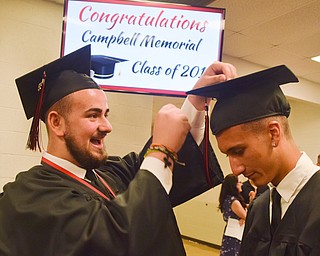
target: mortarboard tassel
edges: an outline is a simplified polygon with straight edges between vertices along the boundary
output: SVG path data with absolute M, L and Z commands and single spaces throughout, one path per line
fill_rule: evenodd
M 41 153 L 41 149 L 39 141 L 40 118 L 42 108 L 44 93 L 45 89 L 46 73 L 47 72 L 43 71 L 43 76 L 41 81 L 38 85 L 38 92 L 40 92 L 37 103 L 36 108 L 33 119 L 29 134 L 28 140 L 27 143 L 27 148 L 32 149 L 30 150 L 36 151 L 38 146 L 38 148 Z
M 204 146 L 204 160 L 206 172 L 206 175 L 207 181 L 211 188 L 212 186 L 213 188 L 212 178 L 211 180 L 209 169 L 209 112 L 209 108 L 207 102 L 205 105 L 205 132 L 204 137 L 205 135 Z M 208 100 L 206 99 L 205 99 L 206 101 Z

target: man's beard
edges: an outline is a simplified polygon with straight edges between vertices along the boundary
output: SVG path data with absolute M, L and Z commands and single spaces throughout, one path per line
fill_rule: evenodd
M 104 162 L 107 160 L 107 154 L 105 150 L 101 150 L 101 154 L 100 157 L 96 156 L 93 155 L 90 151 L 81 149 L 75 142 L 72 136 L 66 134 L 65 137 L 66 146 L 70 153 L 79 164 L 81 167 L 87 170 L 97 168 Z

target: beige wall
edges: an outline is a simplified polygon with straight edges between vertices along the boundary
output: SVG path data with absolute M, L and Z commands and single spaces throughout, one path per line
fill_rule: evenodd
M 0 68 L 1 72 L 0 89 L 0 111 L 1 115 L 0 124 L 0 190 L 5 183 L 13 180 L 17 173 L 39 163 L 40 154 L 24 150 L 31 121 L 26 121 L 15 84 L 14 79 L 38 67 L 59 57 L 60 52 L 63 6 L 50 1 L 32 0 L 0 0 L 1 7 L 0 12 Z M 171 102 L 178 106 L 182 104 L 183 98 L 156 97 L 144 95 L 117 93 L 107 93 L 109 102 L 111 108 L 110 119 L 114 129 L 112 133 L 107 137 L 107 147 L 110 154 L 122 155 L 133 150 L 138 152 L 150 135 L 153 114 L 164 104 Z M 217 210 L 218 196 L 220 187 L 216 187 L 210 191 L 176 208 L 175 211 L 182 234 L 211 243 L 220 244 L 224 225 L 221 214 Z M 295 100 L 291 100 L 293 111 L 290 121 L 292 125 L 293 133 L 301 150 L 305 150 L 314 161 L 320 150 L 320 145 L 318 134 L 320 127 L 320 105 Z M 245 63 L 224 55 L 223 60 L 236 64 L 240 74 L 248 73 L 256 67 L 249 63 Z M 226 158 L 216 150 L 218 158 L 225 173 L 229 173 L 230 169 Z M 213 137 L 211 142 L 215 145 L 215 141 Z M 43 129 L 44 137 L 45 141 L 45 130 Z

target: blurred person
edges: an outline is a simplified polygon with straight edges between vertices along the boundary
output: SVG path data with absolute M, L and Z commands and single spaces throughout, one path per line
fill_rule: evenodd
M 265 191 L 269 189 L 269 185 L 265 185 L 257 187 L 252 180 L 248 179 L 244 182 L 243 183 L 241 195 L 243 196 L 244 200 L 247 205 L 248 206 L 251 201 L 255 198 L 262 194 Z
M 224 182 L 222 183 L 219 198 L 219 208 L 223 215 L 223 219 L 227 224 L 223 236 L 222 241 L 222 245 L 220 251 L 220 256 L 232 256 L 239 255 L 240 248 L 241 242 L 241 236 L 246 217 L 246 205 L 244 200 L 241 194 L 242 188 L 242 183 L 239 178 L 239 177 L 233 174 L 228 174 L 225 178 Z M 227 228 L 232 228 L 233 230 L 229 232 Z

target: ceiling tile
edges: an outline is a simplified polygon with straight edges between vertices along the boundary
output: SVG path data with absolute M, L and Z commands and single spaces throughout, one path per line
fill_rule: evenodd
M 280 45 L 280 44 L 298 40 L 309 36 L 319 32 L 320 28 L 320 1 L 318 1 L 288 13 L 264 23 L 257 26 L 242 30 L 241 33 L 250 36 L 255 37 L 270 43 L 274 45 Z
M 284 64 L 288 66 L 289 68 L 295 64 L 299 59 L 302 60 L 303 58 L 280 49 L 278 47 L 275 47 L 267 49 L 256 53 L 245 57 L 242 59 L 268 67 Z
M 320 55 L 320 29 L 319 27 L 319 32 L 315 34 L 305 37 L 302 38 L 296 41 L 289 42 L 286 44 L 282 44 L 278 47 L 280 48 L 286 49 L 286 50 L 308 58 L 314 57 Z
M 243 30 L 251 27 L 255 27 L 263 23 L 265 23 L 278 17 L 284 15 L 302 7 L 310 4 L 320 2 L 317 0 L 272 0 L 268 1 L 256 0 L 216 0 L 209 6 L 226 8 L 226 26 L 230 29 L 234 31 L 239 32 Z
M 224 53 L 235 57 L 239 57 L 241 58 L 248 55 L 251 55 L 264 49 L 267 49 L 272 47 L 273 46 L 260 40 L 243 35 L 239 33 L 233 33 L 232 35 L 228 36 L 225 37 L 224 42 Z

